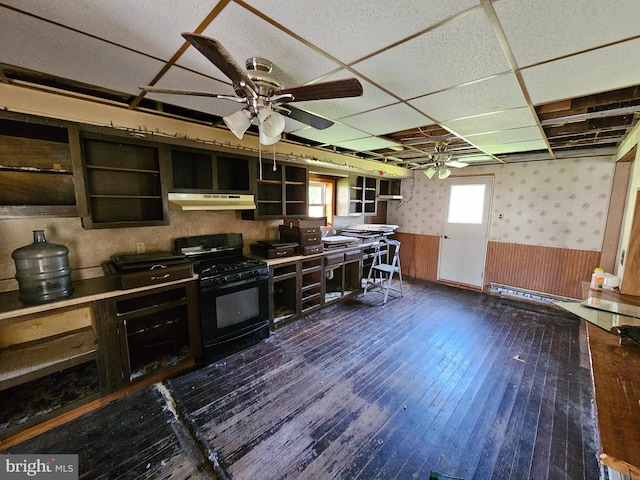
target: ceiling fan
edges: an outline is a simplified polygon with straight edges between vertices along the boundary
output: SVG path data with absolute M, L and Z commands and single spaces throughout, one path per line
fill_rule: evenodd
M 463 168 L 468 166 L 468 164 L 455 160 L 447 148 L 447 144 L 443 142 L 436 143 L 435 154 L 429 154 L 429 162 L 411 168 L 417 170 L 424 170 L 424 174 L 431 180 L 437 172 L 439 179 L 445 179 L 449 177 L 451 173 L 451 169 L 448 167 L 459 168 Z
M 248 58 L 245 70 L 238 64 L 220 42 L 212 38 L 198 34 L 185 32 L 181 35 L 197 49 L 231 80 L 236 96 L 200 91 L 149 86 L 140 86 L 141 91 L 213 97 L 247 104 L 242 110 L 223 118 L 224 122 L 240 140 L 252 123 L 258 126 L 261 144 L 270 145 L 279 141 L 285 126 L 284 115 L 318 129 L 324 129 L 332 126 L 333 122 L 288 104 L 294 102 L 362 96 L 363 87 L 358 80 L 353 78 L 285 88 L 272 72 L 273 66 L 270 61 L 257 57 Z

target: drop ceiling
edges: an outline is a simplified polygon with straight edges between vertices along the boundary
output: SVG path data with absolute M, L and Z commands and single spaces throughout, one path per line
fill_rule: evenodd
M 198 90 L 234 95 L 229 79 L 183 39 L 181 32 L 197 32 L 219 40 L 239 64 L 254 56 L 270 59 L 285 87 L 355 76 L 365 88 L 362 97 L 295 103 L 297 107 L 335 122 L 329 129 L 317 130 L 287 117 L 284 140 L 396 165 L 413 166 L 426 162 L 438 142 L 445 142 L 457 160 L 469 163 L 491 163 L 585 157 L 611 157 L 640 116 L 640 3 L 636 0 L 446 0 L 248 0 L 244 1 L 162 0 L 0 0 L 0 27 L 3 39 L 0 51 L 0 82 L 54 87 L 100 99 L 118 100 L 130 108 L 177 116 L 226 129 L 220 118 L 239 110 L 243 105 L 222 99 L 140 92 L 139 84 Z

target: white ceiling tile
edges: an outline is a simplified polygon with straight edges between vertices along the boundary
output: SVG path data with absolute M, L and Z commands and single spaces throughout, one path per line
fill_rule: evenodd
M 467 136 L 468 141 L 481 148 L 492 145 L 503 143 L 521 142 L 535 140 L 544 140 L 542 134 L 537 126 L 533 126 L 531 127 L 517 128 L 488 133 Z
M 396 0 L 392 2 L 385 0 L 280 0 L 276 2 L 269 0 L 250 0 L 246 2 L 265 13 L 282 25 L 336 58 L 348 64 L 438 23 L 448 18 L 480 4 L 480 0 L 449 0 L 445 2 L 438 0 Z
M 630 41 L 522 70 L 522 75 L 533 103 L 538 104 L 601 92 L 634 85 L 640 83 L 640 64 L 638 60 L 640 52 L 640 38 Z
M 495 155 L 500 154 L 522 152 L 540 150 L 547 150 L 547 143 L 543 140 L 537 140 L 533 141 L 512 143 L 488 146 L 481 148 L 486 152 Z
M 519 84 L 514 74 L 510 73 L 493 77 L 415 99 L 408 102 L 430 117 L 441 122 L 459 118 L 483 114 L 498 110 L 503 110 L 525 106 L 527 103 Z
M 184 31 L 193 31 L 215 5 L 197 0 L 181 0 L 178 8 L 174 0 L 60 0 L 52 1 L 30 0 L 8 0 L 3 3 L 52 20 L 64 25 L 156 57 L 168 60 L 185 41 L 179 34 Z
M 0 62 L 94 85 L 121 92 L 139 94 L 138 85 L 148 82 L 162 67 L 163 63 L 154 59 L 62 27 L 5 9 L 0 17 L 0 29 L 3 34 L 3 43 L 0 52 Z
M 354 65 L 354 69 L 372 81 L 395 93 L 403 99 L 409 99 L 500 73 L 509 71 L 509 65 L 484 11 L 478 10 L 446 24 L 438 28 Z
M 624 39 L 638 36 L 640 21 L 640 2 L 636 0 L 617 0 L 613 1 L 593 0 L 537 0 L 533 1 L 511 0 L 502 0 L 492 3 L 512 51 L 520 68 Z
M 341 142 L 368 137 L 366 133 L 346 125 L 340 123 L 336 123 L 327 129 L 320 130 L 309 127 L 294 132 L 296 136 L 297 136 L 321 143 L 334 144 Z
M 262 57 L 274 63 L 273 74 L 278 77 L 284 86 L 296 86 L 310 81 L 337 69 L 339 65 L 323 56 L 308 46 L 285 33 L 261 18 L 234 3 L 229 3 L 205 30 L 203 34 L 219 40 L 237 63 L 244 67 L 246 59 L 253 57 Z M 195 69 L 209 75 L 215 74 L 217 78 L 226 79 L 226 77 L 192 46 L 177 62 L 181 65 Z
M 344 123 L 374 135 L 379 135 L 421 126 L 432 122 L 427 118 L 407 105 L 398 103 L 393 105 L 345 118 L 341 120 Z
M 459 135 L 465 136 L 483 133 L 493 132 L 515 128 L 519 128 L 538 125 L 529 107 L 525 107 L 482 115 L 444 122 L 443 124 L 446 128 Z
M 385 148 L 391 148 L 399 145 L 398 143 L 382 138 L 372 136 L 370 137 L 359 139 L 340 142 L 335 143 L 336 146 L 356 151 L 370 151 Z

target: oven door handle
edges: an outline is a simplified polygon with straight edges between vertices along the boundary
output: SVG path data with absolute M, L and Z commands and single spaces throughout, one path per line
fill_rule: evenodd
M 256 277 L 249 277 L 245 279 L 241 280 L 234 280 L 227 283 L 215 283 L 213 278 L 200 278 L 200 285 L 201 289 L 209 291 L 214 290 L 218 291 L 221 290 L 247 284 L 258 283 L 261 281 L 267 281 L 269 277 L 268 275 L 264 275 Z

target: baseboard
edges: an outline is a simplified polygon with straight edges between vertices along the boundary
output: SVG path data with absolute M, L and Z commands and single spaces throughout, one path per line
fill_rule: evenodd
M 575 302 L 577 299 L 541 292 L 526 289 L 517 287 L 494 283 L 490 283 L 490 293 L 512 298 L 516 298 L 542 304 L 551 305 L 555 304 L 555 302 L 560 301 Z

